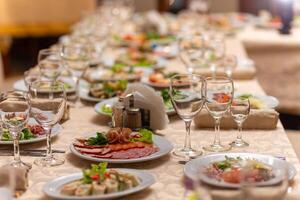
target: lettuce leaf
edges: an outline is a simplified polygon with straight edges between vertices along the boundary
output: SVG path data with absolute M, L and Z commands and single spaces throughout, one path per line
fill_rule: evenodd
M 147 129 L 141 129 L 140 128 L 139 133 L 141 137 L 137 138 L 133 138 L 129 141 L 134 142 L 143 142 L 152 144 L 153 142 L 152 136 L 153 132 Z

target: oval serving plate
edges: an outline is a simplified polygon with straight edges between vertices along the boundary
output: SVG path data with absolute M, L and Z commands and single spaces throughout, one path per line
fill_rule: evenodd
M 213 162 L 224 160 L 225 156 L 232 157 L 237 157 L 255 159 L 266 164 L 270 165 L 273 169 L 275 174 L 274 178 L 264 182 L 257 183 L 256 185 L 263 186 L 268 186 L 273 185 L 279 183 L 282 179 L 282 177 L 276 175 L 282 167 L 287 167 L 288 171 L 289 180 L 292 180 L 295 176 L 297 172 L 293 165 L 292 165 L 286 161 L 280 159 L 270 155 L 259 154 L 249 153 L 220 153 L 216 154 L 210 154 L 190 161 L 185 165 L 184 170 L 185 175 L 193 180 L 196 177 L 201 177 L 201 180 L 206 183 L 215 186 L 229 188 L 238 188 L 242 186 L 239 184 L 235 184 L 231 183 L 221 182 L 213 178 L 209 177 L 202 172 L 204 168 L 208 166 Z
M 45 184 L 43 188 L 43 191 L 46 195 L 56 199 L 75 200 L 96 200 L 113 199 L 122 197 L 131 194 L 141 191 L 149 187 L 153 184 L 155 183 L 155 177 L 151 174 L 148 172 L 141 170 L 117 168 L 118 169 L 113 169 L 119 171 L 132 174 L 137 176 L 140 180 L 140 184 L 137 186 L 133 188 L 124 191 L 113 193 L 100 195 L 86 196 L 79 197 L 75 196 L 69 196 L 60 194 L 61 187 L 66 184 L 79 179 L 82 178 L 82 172 L 76 173 L 69 175 L 57 178 Z
M 139 158 L 129 159 L 117 159 L 101 158 L 97 158 L 90 156 L 82 154 L 76 150 L 72 142 L 70 145 L 70 149 L 73 154 L 83 159 L 98 162 L 118 163 L 134 163 L 147 161 L 156 159 L 166 155 L 171 152 L 171 151 L 173 148 L 173 146 L 170 141 L 169 141 L 163 137 L 155 135 L 153 135 L 153 141 L 155 145 L 155 146 L 159 148 L 159 151 L 152 154 L 151 155 Z

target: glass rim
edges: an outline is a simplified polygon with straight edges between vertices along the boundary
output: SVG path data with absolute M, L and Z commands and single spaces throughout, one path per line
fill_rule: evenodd
M 55 81 L 55 82 L 48 80 L 38 80 L 31 82 L 29 86 L 29 91 L 33 89 L 33 88 L 37 91 L 43 90 L 42 91 L 45 89 L 36 88 L 38 87 L 32 87 L 39 83 L 45 83 L 50 85 L 49 92 L 54 92 L 52 91 L 56 92 L 63 91 L 65 94 L 65 90 L 64 83 L 63 83 L 60 81 Z M 52 89 L 55 87 L 55 90 Z M 60 88 L 61 90 L 58 89 Z M 56 85 L 53 85 L 54 84 Z
M 39 52 L 38 54 L 46 53 L 44 54 L 49 53 L 50 54 L 51 53 L 59 55 L 59 50 L 48 48 L 44 49 L 39 50 Z
M 225 76 L 216 76 L 214 77 L 206 77 L 205 80 L 207 82 L 224 83 L 232 83 L 233 85 L 233 79 Z
M 175 79 L 177 78 L 175 77 L 188 76 L 193 76 L 201 78 L 202 80 L 206 80 L 205 79 L 202 75 L 194 73 L 190 74 L 187 73 L 183 74 L 177 74 L 173 75 L 170 79 L 171 79 L 171 81 Z

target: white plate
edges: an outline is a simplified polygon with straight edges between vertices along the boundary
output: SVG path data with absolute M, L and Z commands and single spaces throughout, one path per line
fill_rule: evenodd
M 21 140 L 20 139 L 19 144 L 25 144 L 38 142 L 46 140 L 46 134 L 43 135 L 36 138 L 34 138 L 27 140 Z M 56 124 L 52 129 L 51 138 L 57 136 L 60 132 L 62 128 L 63 127 L 59 124 Z M 1 141 L 0 139 L 0 145 L 9 145 L 13 144 L 13 141 Z M 28 124 L 33 125 L 38 123 L 32 118 L 30 118 Z
M 129 169 L 125 169 L 119 168 L 121 169 L 115 169 L 122 172 L 129 173 L 137 176 L 140 180 L 140 184 L 137 186 L 133 188 L 124 191 L 113 193 L 101 195 L 87 196 L 82 197 L 70 196 L 60 194 L 60 190 L 62 186 L 68 183 L 79 179 L 82 178 L 82 172 L 78 173 L 75 173 L 70 175 L 57 178 L 45 184 L 43 188 L 43 191 L 46 195 L 56 199 L 75 200 L 98 200 L 111 199 L 118 198 L 131 194 L 141 191 L 147 188 L 153 184 L 155 183 L 155 177 L 151 174 L 148 172 L 140 170 Z
M 272 96 L 264 95 L 257 95 L 251 94 L 253 97 L 258 99 L 262 101 L 267 107 L 268 108 L 274 109 L 275 108 L 279 105 L 279 102 L 277 98 Z M 249 94 L 247 93 L 238 93 L 234 95 L 237 97 L 238 97 L 244 94 Z
M 118 98 L 109 98 L 111 99 L 107 99 L 102 101 L 98 103 L 94 106 L 94 109 L 98 114 L 106 116 L 111 117 L 111 115 L 107 113 L 103 112 L 102 107 L 105 105 L 110 105 L 112 107 L 118 100 Z M 171 115 L 176 113 L 174 109 L 173 108 L 171 109 L 166 110 L 167 115 Z
M 289 175 L 289 180 L 292 180 L 295 176 L 297 172 L 293 165 L 285 161 L 280 159 L 273 156 L 261 154 L 245 153 L 221 153 L 219 154 L 212 154 L 201 157 L 190 161 L 185 165 L 184 170 L 185 175 L 191 179 L 195 179 L 195 177 L 200 177 L 202 181 L 208 184 L 221 187 L 232 188 L 238 188 L 242 185 L 238 184 L 222 182 L 212 178 L 210 178 L 201 171 L 208 166 L 213 162 L 224 160 L 226 156 L 231 157 L 252 158 L 267 164 L 273 167 L 273 171 L 276 177 L 268 181 L 257 183 L 257 185 L 263 186 L 272 185 L 276 184 L 282 180 L 280 176 L 276 176 L 282 167 L 287 167 Z
M 118 100 L 118 98 L 116 97 L 114 98 L 104 100 L 101 102 L 97 103 L 94 107 L 94 109 L 98 114 L 110 117 L 112 116 L 108 113 L 103 112 L 102 107 L 105 105 L 110 105 L 112 108 L 113 106 Z
M 28 91 L 28 90 L 23 79 L 19 80 L 18 80 L 13 84 L 13 88 L 16 90 L 23 91 Z M 75 87 L 74 82 L 71 78 L 67 78 L 65 77 L 63 78 L 59 78 L 59 80 L 63 80 L 62 81 L 67 83 L 71 85 L 73 87 L 71 88 L 66 90 L 66 93 L 74 93 L 75 91 Z
M 129 159 L 114 159 L 100 158 L 96 158 L 86 155 L 82 154 L 75 149 L 73 143 L 70 146 L 70 148 L 71 152 L 77 156 L 86 160 L 94 161 L 99 162 L 118 163 L 134 163 L 147 161 L 156 159 L 161 157 L 169 153 L 173 148 L 173 146 L 170 141 L 169 141 L 163 137 L 155 135 L 153 135 L 153 141 L 155 146 L 159 148 L 159 151 L 152 154 L 148 156 L 139 158 Z M 96 134 L 94 133 L 92 136 L 93 136 Z

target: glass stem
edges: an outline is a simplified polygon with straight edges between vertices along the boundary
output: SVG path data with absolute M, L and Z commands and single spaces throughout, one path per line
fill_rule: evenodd
M 51 159 L 52 157 L 52 151 L 51 140 L 51 136 L 52 128 L 51 126 L 49 127 L 45 127 L 46 132 L 47 146 L 46 155 L 46 159 Z
M 191 120 L 185 120 L 186 134 L 185 138 L 184 149 L 191 149 L 191 145 L 190 132 Z
M 217 117 L 219 118 L 215 118 L 215 135 L 213 144 L 216 145 L 220 145 L 220 124 L 221 118 Z
M 237 139 L 238 140 L 242 140 L 242 123 L 237 123 L 238 128 Z
M 14 161 L 16 162 L 20 162 L 21 160 L 20 161 L 20 156 L 19 141 L 19 134 L 15 133 L 13 133 L 13 139 L 14 155 Z

